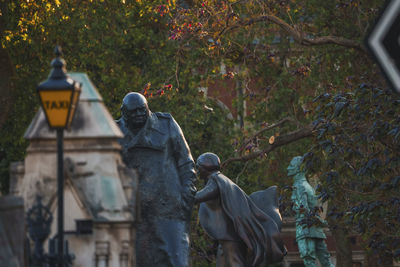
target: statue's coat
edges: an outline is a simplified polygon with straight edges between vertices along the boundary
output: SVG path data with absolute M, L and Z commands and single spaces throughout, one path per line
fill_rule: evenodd
M 280 229 L 276 222 L 259 208 L 254 203 L 248 195 L 228 178 L 218 171 L 209 176 L 208 183 L 216 183 L 219 190 L 220 209 L 215 205 L 208 205 L 209 201 L 201 203 L 199 212 L 200 222 L 205 231 L 213 238 L 219 240 L 239 240 L 245 243 L 249 251 L 248 256 L 249 266 L 257 266 L 264 262 L 271 263 L 281 261 L 285 253 L 285 249 L 280 234 Z
M 117 122 L 125 136 L 121 141 L 123 158 L 128 167 L 135 168 L 139 174 L 140 221 L 137 226 L 137 240 L 136 244 L 137 266 L 163 266 L 184 267 L 189 266 L 189 226 L 192 207 L 193 203 L 184 198 L 185 194 L 193 197 L 195 188 L 193 184 L 196 179 L 193 160 L 188 146 L 180 128 L 170 114 L 164 113 L 151 113 L 142 129 L 135 136 L 130 132 L 122 118 Z
M 317 238 L 326 239 L 325 235 L 322 228 L 314 226 L 308 227 L 302 225 L 302 221 L 304 220 L 305 216 L 304 211 L 302 214 L 301 210 L 306 208 L 309 211 L 314 209 L 318 207 L 318 203 L 316 195 L 314 190 L 311 186 L 307 181 L 305 177 L 304 173 L 299 173 L 298 175 L 294 176 L 294 180 L 292 196 L 291 198 L 293 202 L 293 209 L 296 214 L 296 225 L 297 223 L 296 232 L 296 240 L 298 240 L 306 237 L 309 238 Z

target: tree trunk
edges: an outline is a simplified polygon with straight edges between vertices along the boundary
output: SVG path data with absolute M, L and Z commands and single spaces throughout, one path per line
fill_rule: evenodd
M 353 267 L 352 254 L 352 248 L 350 239 L 345 228 L 341 225 L 334 219 L 330 217 L 327 217 L 328 223 L 336 244 L 336 266 L 345 267 Z M 333 207 L 337 207 L 341 205 L 333 200 L 328 203 L 328 212 Z
M 15 75 L 14 67 L 10 58 L 8 51 L 0 45 L 0 129 L 5 122 L 12 105 L 13 101 L 12 94 L 12 89 L 13 85 L 12 83 L 12 79 Z M 9 10 L 7 9 L 8 5 L 7 1 L 0 1 L 0 13 L 4 15 L 0 15 L 0 38 L 2 38 L 4 33 L 6 29 L 6 23 L 7 21 L 5 17 L 8 14 Z
M 8 53 L 6 49 L 5 49 L 0 46 L 0 104 L 0 129 L 6 120 L 10 111 L 13 102 L 12 91 L 12 78 L 14 75 L 13 66 Z
M 346 233 L 342 228 L 337 228 L 334 230 L 332 230 L 332 234 L 335 240 L 336 246 L 336 266 L 347 267 L 353 267 L 352 254 L 352 250 L 351 243 L 349 237 Z
M 245 103 L 244 92 L 243 83 L 242 81 L 238 81 L 236 82 L 237 98 L 237 110 L 238 118 L 240 129 L 244 129 L 244 119 L 246 115 L 245 112 L 246 112 L 245 107 Z M 238 67 L 238 71 L 239 73 L 239 69 Z

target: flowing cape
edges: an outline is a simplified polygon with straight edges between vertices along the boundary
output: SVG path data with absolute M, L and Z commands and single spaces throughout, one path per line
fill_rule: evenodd
M 226 214 L 232 221 L 236 232 L 240 238 L 246 245 L 248 249 L 248 261 L 251 266 L 258 266 L 262 263 L 271 263 L 281 261 L 285 253 L 285 248 L 282 240 L 280 236 L 280 228 L 273 218 L 265 213 L 259 208 L 256 205 L 248 195 L 228 178 L 220 173 L 210 175 L 210 179 L 214 179 L 219 188 L 221 204 L 223 209 Z M 213 227 L 211 224 L 204 229 Z M 208 205 L 204 205 L 204 209 Z

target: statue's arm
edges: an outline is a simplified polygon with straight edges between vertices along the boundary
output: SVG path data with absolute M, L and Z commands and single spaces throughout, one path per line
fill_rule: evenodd
M 176 122 L 171 116 L 170 124 L 171 138 L 173 147 L 173 151 L 172 151 L 177 167 L 183 192 L 182 193 L 183 198 L 187 205 L 191 206 L 193 204 L 193 200 L 196 190 L 194 183 L 196 180 L 195 164 L 191 155 L 190 149 L 185 139 L 182 131 Z
M 300 199 L 299 197 L 300 202 L 299 204 L 300 208 L 304 209 L 307 213 L 308 212 L 310 211 L 308 203 L 308 196 L 307 192 L 303 191 L 300 195 Z
M 209 180 L 204 188 L 196 193 L 195 198 L 195 203 L 199 203 L 207 201 L 218 198 L 219 196 L 219 189 L 216 183 L 213 179 L 209 179 Z

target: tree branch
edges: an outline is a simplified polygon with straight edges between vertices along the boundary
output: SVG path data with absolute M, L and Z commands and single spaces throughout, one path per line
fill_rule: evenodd
M 314 132 L 313 128 L 310 126 L 303 128 L 289 133 L 285 135 L 283 135 L 276 137 L 275 142 L 263 150 L 239 157 L 235 157 L 227 159 L 227 160 L 222 163 L 222 167 L 224 167 L 230 163 L 237 161 L 248 161 L 269 153 L 277 148 L 304 138 L 311 136 Z
M 270 130 L 279 126 L 285 123 L 286 122 L 291 121 L 295 121 L 291 118 L 287 117 L 271 125 L 269 125 L 263 128 L 258 131 L 251 137 L 246 140 L 239 150 L 239 152 L 242 152 L 251 141 L 258 136 L 264 132 Z
M 356 49 L 365 53 L 367 53 L 366 49 L 360 42 L 353 40 L 335 36 L 326 36 L 311 38 L 306 36 L 312 35 L 296 30 L 295 28 L 276 16 L 272 15 L 263 15 L 258 17 L 246 20 L 247 21 L 240 21 L 235 24 L 230 26 L 227 26 L 217 35 L 220 36 L 226 32 L 245 26 L 249 26 L 256 23 L 268 21 L 277 25 L 281 28 L 288 34 L 293 37 L 295 41 L 302 45 L 309 46 L 317 45 L 334 44 L 350 48 Z

